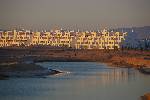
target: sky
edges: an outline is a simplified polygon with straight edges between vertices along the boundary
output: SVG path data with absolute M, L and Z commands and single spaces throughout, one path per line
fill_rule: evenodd
M 15 27 L 22 27 L 30 29 L 47 29 L 56 27 L 71 28 L 78 28 L 93 29 L 101 27 L 101 28 L 106 27 L 114 27 L 112 28 L 121 27 L 126 27 L 137 26 L 135 27 L 144 26 L 149 26 L 150 24 L 150 0 L 0 0 L 0 28 L 3 29 L 7 29 Z

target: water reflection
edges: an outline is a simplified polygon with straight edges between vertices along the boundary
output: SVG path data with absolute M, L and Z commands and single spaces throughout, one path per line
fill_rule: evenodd
M 126 82 L 134 80 L 139 73 L 138 72 L 138 71 L 133 70 L 135 69 L 129 68 L 112 68 L 108 69 L 104 69 L 104 71 L 99 74 L 101 79 L 104 84 L 109 84 L 113 83 Z
M 70 72 L 69 75 L 65 73 L 60 75 L 65 75 L 60 78 L 75 79 L 79 79 L 83 80 L 89 79 L 89 83 L 90 82 L 91 82 L 90 80 L 93 79 L 95 83 L 97 81 L 98 81 L 102 84 L 112 84 L 112 83 L 116 84 L 120 82 L 127 82 L 136 80 L 141 74 L 136 70 L 132 68 L 122 68 L 108 67 L 107 65 L 98 63 L 81 62 L 66 62 L 68 63 L 62 62 L 55 62 L 49 63 L 51 62 L 47 62 L 43 63 L 38 63 L 41 65 L 45 67 L 49 67 L 51 68 L 58 69 L 68 72 L 66 71 Z
M 0 80 L 0 100 L 136 100 L 142 95 L 150 90 L 148 87 L 150 87 L 150 76 L 146 76 L 139 73 L 138 71 L 131 68 L 116 68 L 110 67 L 104 64 L 89 62 L 46 62 L 37 64 L 54 69 L 58 69 L 63 71 L 72 72 L 70 73 L 54 76 L 50 76 L 46 78 L 30 78 L 24 79 L 22 78 L 6 80 Z
M 87 76 L 87 72 L 86 75 L 84 78 L 79 78 L 78 81 L 72 82 L 74 85 L 72 85 L 76 87 L 74 88 L 84 89 L 82 88 L 87 89 L 87 87 L 95 87 L 100 86 L 104 87 L 102 86 L 106 87 L 104 86 L 116 85 L 122 83 L 129 83 L 131 80 L 131 82 L 137 79 L 137 76 L 141 74 L 137 71 L 131 68 L 102 68 L 101 67 L 100 72 L 89 72 Z

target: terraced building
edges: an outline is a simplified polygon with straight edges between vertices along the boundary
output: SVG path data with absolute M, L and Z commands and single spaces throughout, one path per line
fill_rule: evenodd
M 71 47 L 77 49 L 113 49 L 117 48 L 119 49 L 122 43 L 125 39 L 126 34 L 127 35 L 126 31 L 125 33 L 117 32 L 109 32 L 109 31 L 105 29 L 101 31 L 72 31 L 64 30 L 60 29 L 62 30 L 53 30 L 49 32 L 31 32 L 30 30 L 26 30 L 16 31 L 17 30 L 9 31 L 0 31 L 0 47 L 13 46 L 22 46 L 41 45 L 45 45 L 63 47 Z

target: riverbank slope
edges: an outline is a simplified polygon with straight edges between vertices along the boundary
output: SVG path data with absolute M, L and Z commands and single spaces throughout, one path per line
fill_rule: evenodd
M 44 68 L 38 65 L 31 63 L 33 64 L 19 63 L 8 63 L 6 64 L 1 64 L 0 67 L 0 79 L 7 79 L 11 77 L 24 77 L 22 78 L 31 77 L 33 78 L 34 77 L 39 77 L 44 78 L 45 76 L 57 74 L 62 72 L 56 71 L 58 70 L 48 69 Z
M 121 67 L 125 66 L 132 67 L 136 67 L 143 66 L 150 67 L 150 51 L 131 50 L 82 50 L 64 49 L 55 49 L 43 48 L 44 47 L 40 48 L 4 48 L 0 48 L 0 63 L 5 63 L 10 62 L 14 63 L 15 62 L 33 62 L 52 61 L 86 61 L 99 62 L 106 63 L 113 66 Z
M 94 62 L 99 62 L 108 64 L 109 66 L 122 67 L 131 67 L 139 69 L 137 68 L 141 67 L 150 67 L 150 51 L 130 50 L 84 50 L 64 49 L 60 49 L 41 48 L 37 47 L 39 48 L 0 48 L 0 69 L 1 75 L 0 77 L 15 76 L 19 77 L 28 76 L 33 76 L 47 75 L 52 73 L 47 72 L 47 68 L 46 70 L 34 64 L 34 63 L 38 62 L 55 61 L 60 61 L 81 62 L 85 61 Z M 1 72 L 5 72 L 5 74 L 3 73 Z

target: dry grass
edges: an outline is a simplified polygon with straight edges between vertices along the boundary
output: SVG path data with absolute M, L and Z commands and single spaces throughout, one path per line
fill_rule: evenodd
M 131 50 L 117 51 L 111 50 L 113 51 L 105 50 L 70 50 L 60 49 L 56 50 L 52 49 L 53 50 L 47 49 L 31 49 L 33 48 L 29 49 L 29 48 L 27 49 L 12 49 L 14 50 L 8 49 L 0 49 L 0 63 L 5 63 L 19 61 L 23 61 L 31 59 L 31 60 L 38 61 L 91 61 L 110 63 L 117 66 L 133 66 L 135 67 L 144 65 L 150 67 L 150 51 L 145 51 Z

